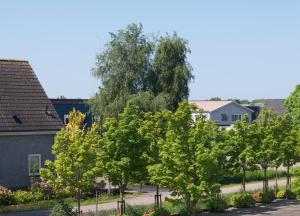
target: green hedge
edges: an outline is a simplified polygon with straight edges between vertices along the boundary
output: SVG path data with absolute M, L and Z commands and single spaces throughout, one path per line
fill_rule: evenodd
M 223 184 L 241 183 L 243 178 L 242 173 L 234 173 L 232 174 L 228 174 L 228 176 L 224 176 L 220 183 Z M 254 171 L 250 171 L 246 172 L 246 182 L 257 181 L 262 181 L 264 178 L 264 171 L 262 170 L 256 170 Z M 267 170 L 267 175 L 269 179 L 273 179 L 276 177 L 276 173 L 275 170 Z M 286 172 L 285 170 L 281 170 L 279 171 L 278 172 L 278 177 L 284 177 L 286 176 Z

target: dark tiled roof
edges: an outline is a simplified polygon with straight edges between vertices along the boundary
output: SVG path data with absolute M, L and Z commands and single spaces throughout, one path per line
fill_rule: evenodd
M 28 61 L 16 60 L 6 60 L 0 59 L 0 132 L 32 131 L 56 131 L 63 127 L 62 123 L 41 85 L 33 71 Z
M 87 103 L 88 100 L 86 99 L 67 99 L 61 98 L 63 99 L 51 99 L 49 100 L 53 103 L 51 104 L 83 104 Z
M 286 109 L 284 105 L 284 101 L 286 100 L 282 99 L 266 99 L 264 104 L 264 108 L 266 109 L 270 109 L 275 113 L 281 115 L 283 115 L 284 114 Z

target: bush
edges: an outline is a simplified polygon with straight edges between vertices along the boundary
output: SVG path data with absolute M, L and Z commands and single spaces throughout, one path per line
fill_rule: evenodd
M 274 199 L 275 197 L 273 191 L 267 191 L 263 192 L 256 192 L 252 194 L 252 198 L 254 199 L 256 203 L 271 203 Z
M 161 210 L 157 209 L 153 210 L 155 209 L 151 209 L 147 211 L 142 215 L 145 216 L 166 216 L 170 215 L 170 213 L 163 210 L 163 209 Z
M 61 201 L 56 205 L 54 206 L 51 212 L 50 216 L 74 216 L 77 215 L 73 212 L 71 207 L 67 204 L 62 201 Z
M 25 191 L 19 190 L 17 190 L 14 194 L 16 202 L 16 203 L 20 204 L 25 203 L 29 203 L 35 201 L 35 198 L 32 192 Z
M 40 200 L 46 200 L 54 198 L 55 195 L 53 187 L 46 181 L 41 181 L 43 182 L 39 182 L 32 184 L 31 189 L 31 191 L 36 194 L 37 194 L 37 198 Z
M 296 195 L 293 191 L 289 190 L 286 190 L 285 194 L 285 198 L 288 199 L 296 199 Z
M 15 203 L 15 198 L 13 192 L 8 189 L 2 186 L 0 186 L 0 205 L 10 205 Z
M 255 201 L 251 195 L 252 194 L 246 193 L 238 193 L 240 194 L 236 194 L 231 197 L 231 203 L 234 207 L 241 208 L 247 208 L 254 207 L 255 205 Z
M 243 175 L 241 174 L 243 173 L 227 173 L 227 176 L 224 176 L 220 183 L 223 184 L 239 183 L 242 182 Z M 255 170 L 251 171 L 247 171 L 246 174 L 246 180 L 247 182 L 256 181 L 260 181 L 264 180 L 264 171 L 262 170 Z M 271 170 L 267 170 L 267 173 L 268 179 L 274 179 L 276 176 L 276 172 L 277 171 L 269 169 Z M 278 173 L 278 177 L 282 177 L 286 176 L 286 171 L 284 170 L 279 170 Z
M 279 199 L 285 199 L 286 197 L 286 192 L 284 191 L 279 191 L 278 193 L 277 191 L 276 198 Z
M 228 208 L 228 204 L 226 200 L 221 197 L 213 197 L 208 200 L 208 204 L 207 207 L 209 211 L 216 212 L 221 212 L 226 211 L 224 210 Z

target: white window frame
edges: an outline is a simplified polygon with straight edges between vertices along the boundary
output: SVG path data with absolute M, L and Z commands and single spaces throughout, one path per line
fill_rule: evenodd
M 67 125 L 67 119 L 69 118 L 69 114 L 64 114 L 64 124 Z
M 241 122 L 242 118 L 242 114 L 232 114 L 231 119 L 233 122 L 239 121 L 240 120 Z M 238 116 L 239 116 L 239 118 L 235 118 Z
M 29 176 L 38 176 L 40 175 L 41 165 L 41 154 L 29 154 L 28 157 L 28 170 Z M 30 161 L 31 157 L 38 157 L 39 159 L 39 172 L 37 173 L 32 173 L 30 172 L 31 168 L 30 170 L 30 164 L 31 166 Z

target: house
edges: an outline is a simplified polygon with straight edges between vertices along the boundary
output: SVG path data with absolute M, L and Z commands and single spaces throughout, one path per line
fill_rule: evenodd
M 54 135 L 64 126 L 31 67 L 28 61 L 18 60 L 6 60 L 0 59 L 0 185 L 10 188 L 25 188 L 29 186 L 31 181 L 39 177 L 39 171 L 44 165 L 45 160 L 53 160 L 54 156 L 51 153 L 51 149 L 54 142 Z
M 205 115 L 207 119 L 218 122 L 219 126 L 226 129 L 230 129 L 235 122 L 239 120 L 242 120 L 245 115 L 248 115 L 250 124 L 252 121 L 252 115 L 253 111 L 252 110 L 237 103 L 233 101 L 209 101 L 197 100 L 193 100 L 189 102 L 195 104 L 198 108 L 203 110 L 203 114 Z M 198 113 L 193 113 L 194 117 Z
M 286 109 L 285 104 L 284 106 L 284 102 L 285 100 L 283 99 L 266 99 L 263 105 L 263 109 L 271 109 L 275 114 L 282 115 L 285 113 Z
M 65 125 L 68 123 L 69 113 L 74 109 L 83 113 L 86 114 L 86 120 L 85 122 L 87 127 L 91 127 L 93 122 L 93 119 L 92 114 L 91 114 L 89 105 L 87 103 L 88 100 L 86 99 L 50 99 L 53 105 L 61 120 L 63 121 Z

